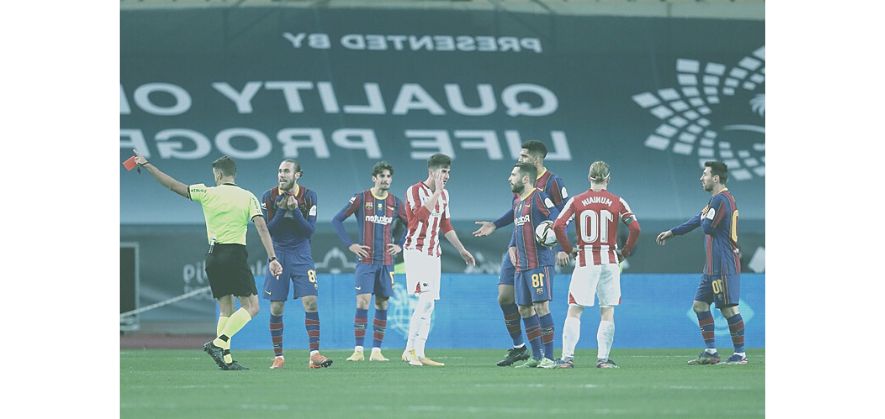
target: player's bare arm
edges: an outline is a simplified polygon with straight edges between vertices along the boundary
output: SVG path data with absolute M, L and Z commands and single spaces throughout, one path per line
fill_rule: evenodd
M 673 234 L 671 230 L 666 230 L 668 231 L 661 232 L 656 238 L 656 243 L 659 245 L 664 246 L 669 238 L 673 237 Z
M 189 198 L 188 187 L 183 183 L 175 179 L 161 171 L 154 165 L 147 160 L 144 156 L 140 155 L 137 151 L 133 150 L 136 157 L 136 163 L 139 167 L 143 167 L 145 169 L 160 183 L 174 192 L 186 198 Z
M 445 233 L 446 239 L 454 246 L 464 260 L 466 264 L 471 266 L 475 266 L 475 260 L 473 256 L 463 245 L 460 241 L 455 230 L 451 230 Z
M 269 265 L 271 274 L 278 280 L 282 272 L 282 267 L 276 257 L 271 238 L 265 221 L 263 217 L 259 215 L 255 215 L 252 219 L 262 243 L 270 260 Z

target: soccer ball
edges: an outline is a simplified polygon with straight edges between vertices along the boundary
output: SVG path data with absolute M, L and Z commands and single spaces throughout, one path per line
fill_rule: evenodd
M 553 227 L 553 221 L 544 221 L 537 226 L 535 230 L 535 236 L 537 243 L 543 246 L 548 247 L 553 247 L 557 242 L 557 241 Z

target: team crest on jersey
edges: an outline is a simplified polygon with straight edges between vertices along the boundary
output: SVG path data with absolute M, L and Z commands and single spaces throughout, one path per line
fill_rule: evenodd
M 656 92 L 645 92 L 633 95 L 633 101 L 659 119 L 661 123 L 645 140 L 644 145 L 650 148 L 695 157 L 701 166 L 708 160 L 721 160 L 728 166 L 730 177 L 739 181 L 765 176 L 764 112 L 765 108 L 765 59 L 763 46 L 730 66 L 711 62 L 704 63 L 693 59 L 680 58 L 676 60 L 676 67 L 678 87 L 661 89 Z M 714 111 L 721 111 L 718 115 L 727 115 L 727 119 L 713 117 Z
M 372 203 L 366 203 L 365 206 L 366 209 L 371 210 L 373 207 Z
M 384 205 L 381 203 L 380 202 L 377 206 L 378 210 L 379 210 L 383 209 Z

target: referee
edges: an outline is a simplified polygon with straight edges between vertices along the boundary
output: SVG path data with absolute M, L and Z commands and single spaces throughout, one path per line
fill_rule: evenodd
M 249 219 L 254 222 L 263 245 L 269 257 L 270 272 L 275 276 L 279 276 L 283 270 L 276 258 L 271 239 L 257 198 L 250 192 L 235 185 L 236 164 L 230 157 L 223 156 L 212 163 L 212 169 L 216 186 L 208 187 L 203 184 L 186 185 L 161 171 L 134 150 L 138 166 L 145 168 L 159 183 L 180 195 L 201 204 L 206 222 L 209 248 L 205 266 L 213 296 L 218 302 L 220 315 L 218 320 L 215 340 L 205 343 L 203 348 L 222 370 L 242 370 L 249 369 L 232 360 L 230 353 L 230 339 L 258 313 L 259 307 L 255 282 L 247 262 L 246 235 Z M 233 295 L 239 300 L 240 308 L 233 312 Z

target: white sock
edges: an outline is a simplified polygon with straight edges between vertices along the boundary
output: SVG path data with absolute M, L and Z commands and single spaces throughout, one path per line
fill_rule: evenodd
M 434 296 L 428 292 L 424 292 L 419 295 L 418 308 L 415 312 L 419 314 L 416 321 L 416 329 L 413 341 L 417 358 L 425 358 L 425 347 L 431 324 L 432 313 L 435 305 Z
M 705 348 L 705 352 L 709 354 L 716 354 L 717 352 L 717 351 L 714 347 L 713 349 L 709 348 Z
M 580 338 L 580 318 L 577 317 L 567 316 L 564 325 L 562 335 L 563 342 L 562 357 L 564 359 L 574 357 L 575 348 Z
M 355 351 L 363 352 L 364 349 L 363 346 L 355 346 Z
M 600 321 L 597 333 L 598 349 L 598 359 L 608 359 L 612 344 L 615 331 L 615 325 L 613 321 Z
M 414 336 L 415 336 L 418 324 L 419 309 L 417 304 L 409 320 L 408 334 L 406 346 L 405 351 L 407 352 L 414 349 Z

